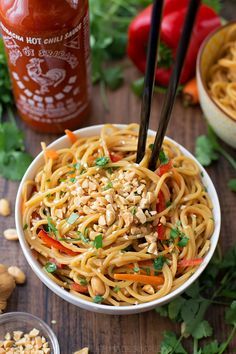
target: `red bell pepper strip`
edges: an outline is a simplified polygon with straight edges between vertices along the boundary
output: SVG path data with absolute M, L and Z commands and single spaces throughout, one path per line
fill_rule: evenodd
M 81 285 L 77 283 L 74 283 L 70 285 L 70 289 L 77 292 L 82 293 L 86 293 L 84 294 L 88 293 L 88 287 L 86 286 Z
M 52 247 L 62 252 L 72 256 L 75 256 L 79 254 L 79 252 L 75 252 L 69 249 L 64 246 L 58 241 L 50 237 L 44 230 L 40 230 L 38 234 L 38 235 L 41 239 L 48 247 Z
M 122 155 L 118 153 L 111 152 L 110 154 L 110 158 L 112 162 L 117 162 L 121 160 L 122 158 L 123 160 L 123 155 Z
M 157 226 L 157 230 L 158 236 L 157 238 L 160 240 L 165 240 L 165 228 L 163 224 L 159 223 Z
M 203 262 L 203 258 L 195 258 L 197 259 L 192 259 L 188 260 L 184 259 L 179 262 L 178 263 L 178 267 L 187 267 L 200 265 Z
M 158 201 L 156 205 L 156 209 L 157 213 L 160 213 L 166 208 L 166 204 L 163 192 L 160 190 L 158 194 Z
M 157 169 L 155 172 L 160 178 L 163 174 L 164 174 L 170 171 L 172 167 L 172 162 L 171 160 L 165 164 L 161 164 Z
M 189 2 L 189 0 L 166 0 L 164 8 L 160 37 L 161 43 L 159 50 L 159 55 L 156 73 L 156 82 L 163 86 L 167 86 L 170 78 L 176 53 L 182 30 Z M 181 77 L 179 82 L 182 84 L 190 80 L 195 74 L 195 70 L 197 54 L 201 44 L 208 34 L 220 26 L 221 22 L 220 18 L 213 9 L 203 4 L 199 9 L 194 27 L 192 36 Z M 145 73 L 147 52 L 147 46 L 151 22 L 152 4 L 142 11 L 134 18 L 129 27 L 128 34 L 128 39 L 127 54 L 141 72 Z

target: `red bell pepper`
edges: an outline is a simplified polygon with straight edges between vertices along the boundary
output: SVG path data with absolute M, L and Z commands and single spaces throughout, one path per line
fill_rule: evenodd
M 51 248 L 52 247 L 60 251 L 61 252 L 65 253 L 72 256 L 75 256 L 79 254 L 79 252 L 75 252 L 69 249 L 64 246 L 58 241 L 49 236 L 44 230 L 40 230 L 38 234 L 38 235 L 43 242 L 49 247 Z
M 158 201 L 156 205 L 156 209 L 157 213 L 161 213 L 166 207 L 166 204 L 164 195 L 162 191 L 160 190 L 158 194 Z
M 155 172 L 160 178 L 163 174 L 164 174 L 168 172 L 172 169 L 172 162 L 171 160 L 165 164 L 161 164 L 157 169 Z
M 160 43 L 156 73 L 156 82 L 163 86 L 167 86 L 169 81 L 179 42 L 189 2 L 189 0 L 166 0 L 164 8 L 161 26 Z M 201 5 L 198 12 L 183 70 L 181 75 L 180 82 L 182 84 L 190 80 L 195 74 L 195 70 L 197 54 L 201 44 L 207 35 L 215 29 L 221 26 L 221 22 L 220 18 L 213 9 L 205 5 Z M 141 72 L 145 73 L 146 64 L 147 46 L 151 22 L 152 4 L 141 12 L 134 18 L 129 27 L 127 53 L 130 58 Z

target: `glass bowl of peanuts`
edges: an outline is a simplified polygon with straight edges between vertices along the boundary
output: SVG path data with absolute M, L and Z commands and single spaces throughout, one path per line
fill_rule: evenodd
M 0 315 L 0 354 L 7 353 L 29 353 L 52 354 L 60 354 L 60 350 L 59 345 L 57 338 L 50 327 L 43 321 L 39 318 L 35 316 L 28 313 L 20 312 L 13 312 Z

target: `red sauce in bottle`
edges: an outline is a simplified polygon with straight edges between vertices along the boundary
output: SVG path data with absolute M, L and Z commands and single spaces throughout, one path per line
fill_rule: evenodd
M 7 54 L 15 101 L 21 118 L 37 131 L 53 133 L 62 132 L 66 128 L 72 129 L 77 127 L 88 114 L 91 88 L 90 83 L 89 25 L 88 0 L 0 0 L 0 10 L 1 30 Z

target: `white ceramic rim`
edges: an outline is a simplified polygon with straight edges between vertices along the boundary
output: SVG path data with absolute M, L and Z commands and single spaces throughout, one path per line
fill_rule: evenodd
M 227 27 L 233 26 L 236 24 L 236 20 L 233 20 L 216 29 L 207 36 L 202 43 L 198 52 L 196 67 L 196 70 L 199 75 L 199 78 L 202 84 L 205 93 L 210 100 L 215 106 L 221 114 L 222 114 L 227 118 L 236 123 L 236 120 L 220 106 L 219 106 L 217 102 L 215 102 L 209 93 L 207 87 L 206 83 L 203 77 L 202 68 L 202 59 L 203 53 L 208 42 L 210 42 L 217 33 L 223 30 Z
M 51 348 L 54 352 L 54 354 L 60 354 L 60 349 L 57 337 L 49 325 L 40 318 L 30 313 L 24 312 L 8 312 L 10 313 L 5 313 L 0 315 L 0 325 L 3 324 L 7 323 L 6 324 L 10 321 L 17 320 L 17 319 L 21 320 L 23 318 L 26 320 L 33 320 L 39 322 L 44 329 L 46 333 L 47 331 L 48 337 L 52 343 L 53 348 Z
M 43 152 L 39 153 L 28 168 L 20 184 L 17 195 L 15 209 L 15 218 L 17 231 L 19 238 L 20 244 L 26 259 L 34 272 L 46 286 L 63 299 L 79 307 L 95 312 L 106 314 L 111 314 L 115 315 L 141 313 L 162 305 L 172 300 L 186 290 L 200 275 L 206 267 L 212 257 L 217 245 L 220 233 L 221 217 L 220 207 L 218 197 L 214 186 L 207 172 L 190 152 L 170 138 L 166 137 L 166 139 L 177 145 L 185 156 L 192 158 L 196 162 L 203 174 L 202 180 L 207 189 L 213 204 L 213 213 L 215 224 L 214 232 L 211 238 L 211 246 L 203 261 L 193 275 L 181 286 L 172 292 L 156 300 L 149 302 L 136 305 L 124 306 L 115 306 L 100 304 L 98 304 L 84 300 L 74 295 L 63 289 L 49 278 L 43 271 L 41 266 L 33 256 L 30 248 L 24 236 L 24 232 L 21 217 L 21 200 L 23 184 L 28 180 L 28 175 L 33 171 L 35 167 L 42 160 L 43 162 Z M 100 130 L 104 125 L 102 124 L 76 130 L 74 133 L 83 136 L 91 136 L 99 134 Z M 68 142 L 69 145 L 68 137 L 65 135 L 52 143 L 47 147 L 57 149 L 56 145 Z M 122 124 L 115 125 L 120 128 L 123 128 L 128 125 Z M 154 130 L 149 130 L 148 135 L 155 135 Z

